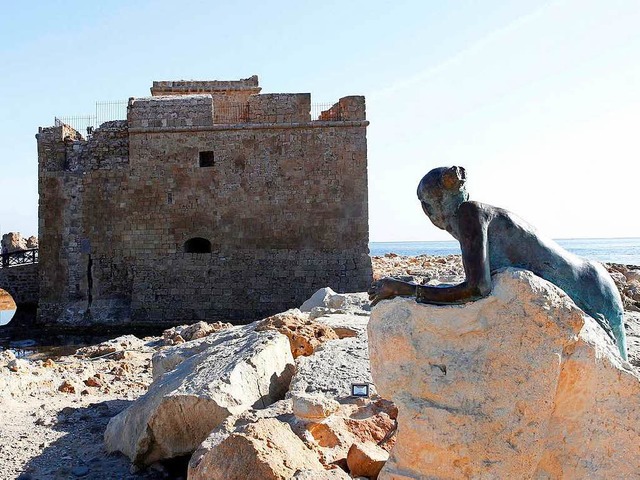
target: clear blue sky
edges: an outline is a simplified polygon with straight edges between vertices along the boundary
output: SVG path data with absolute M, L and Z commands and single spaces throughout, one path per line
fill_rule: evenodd
M 38 126 L 52 125 L 53 117 L 93 112 L 95 100 L 125 100 L 131 96 L 146 96 L 152 80 L 191 79 L 238 79 L 258 73 L 264 92 L 312 92 L 312 102 L 329 102 L 350 94 L 366 94 L 369 121 L 369 198 L 371 239 L 375 241 L 429 240 L 450 238 L 427 222 L 415 198 L 415 188 L 422 175 L 435 166 L 455 164 L 467 167 L 472 198 L 511 209 L 554 238 L 640 236 L 637 201 L 640 158 L 640 4 L 639 0 L 458 1 L 249 1 L 243 2 L 181 1 L 41 1 L 28 4 L 1 0 L 0 36 L 0 230 L 37 234 L 37 160 L 35 136 Z

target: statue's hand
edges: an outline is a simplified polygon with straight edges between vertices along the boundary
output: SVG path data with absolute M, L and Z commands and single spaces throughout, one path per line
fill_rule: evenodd
M 396 287 L 397 281 L 390 278 L 384 278 L 377 281 L 372 284 L 368 291 L 369 296 L 369 300 L 372 302 L 372 306 L 374 306 L 380 301 L 384 299 L 390 299 L 395 297 L 398 293 Z

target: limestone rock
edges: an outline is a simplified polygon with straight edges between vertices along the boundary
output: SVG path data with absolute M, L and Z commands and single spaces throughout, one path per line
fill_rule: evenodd
M 164 343 L 167 345 L 172 345 L 184 343 L 185 341 L 189 341 L 199 339 L 228 328 L 232 326 L 230 323 L 217 322 L 209 323 L 202 321 L 189 325 L 181 325 L 165 330 L 162 335 Z
M 612 263 L 610 264 L 604 264 L 619 290 L 622 298 L 625 310 L 640 312 L 640 266 L 625 265 Z
M 153 380 L 157 379 L 165 373 L 172 370 L 185 360 L 204 351 L 230 341 L 235 341 L 248 335 L 255 329 L 255 323 L 250 325 L 238 326 L 220 330 L 198 339 L 187 342 L 183 342 L 163 349 L 154 354 L 152 358 L 152 364 Z
M 27 240 L 23 238 L 19 232 L 10 232 L 1 236 L 3 237 L 0 242 L 0 253 L 11 253 L 27 249 Z
M 26 239 L 26 245 L 27 249 L 31 249 L 38 248 L 39 244 L 38 237 L 34 236 L 31 236 Z
M 349 450 L 347 458 L 347 462 L 351 476 L 358 476 L 367 477 L 372 479 L 376 479 L 379 473 L 390 456 L 385 450 L 373 443 L 355 443 Z
M 185 359 L 172 370 L 157 378 L 151 385 L 147 393 L 110 421 L 105 432 L 105 445 L 108 452 L 121 451 L 135 463 L 149 465 L 159 460 L 192 453 L 212 430 L 228 417 L 251 408 L 264 407 L 284 396 L 291 378 L 293 367 L 293 360 L 286 337 L 274 331 L 260 332 L 250 331 L 241 336 L 228 335 L 225 341 L 216 341 L 210 336 L 195 341 L 210 345 L 201 351 Z
M 295 416 L 302 419 L 315 420 L 320 420 L 325 418 L 336 412 L 340 408 L 340 404 L 336 401 L 321 394 L 317 394 L 295 393 L 292 397 L 293 412 Z
M 372 383 L 369 362 L 369 356 L 366 333 L 366 324 L 369 318 L 353 315 L 336 315 L 331 317 L 339 317 L 341 321 L 329 319 L 326 321 L 351 325 L 361 333 L 357 336 L 324 342 L 311 357 L 297 357 L 296 362 L 297 370 L 291 384 L 290 395 L 301 393 L 320 393 L 340 401 L 350 396 L 352 383 Z M 372 385 L 371 393 L 375 395 L 375 389 Z
M 0 350 L 0 367 L 6 367 L 12 362 L 16 360 L 16 356 L 12 350 Z
M 64 393 L 68 393 L 72 394 L 76 393 L 77 389 L 73 382 L 72 382 L 68 380 L 64 380 L 60 385 L 57 390 Z
M 292 431 L 288 424 L 272 418 L 266 418 L 250 424 L 241 426 L 219 443 L 208 445 L 206 453 L 197 456 L 197 461 L 190 461 L 188 476 L 189 480 L 243 480 L 251 478 L 258 478 L 262 480 L 289 480 L 299 470 L 310 470 L 322 473 L 324 468 L 316 456 Z
M 328 307 L 328 303 L 330 298 L 337 293 L 329 287 L 325 287 L 318 290 L 307 300 L 299 307 L 302 312 L 310 312 L 313 308 L 318 307 Z
M 629 362 L 636 367 L 640 367 L 640 312 L 635 312 L 625 311 L 625 328 L 627 335 L 627 339 L 629 358 Z
M 31 365 L 28 361 L 24 359 L 15 358 L 7 362 L 7 367 L 10 371 L 19 373 L 23 372 L 27 372 L 31 369 Z
M 258 323 L 255 331 L 271 330 L 275 330 L 287 336 L 290 342 L 291 350 L 293 357 L 306 356 L 313 354 L 317 347 L 321 344 L 329 340 L 338 339 L 338 335 L 329 326 L 309 320 L 307 315 L 301 313 L 300 310 L 293 309 L 282 313 L 269 317 Z
M 417 304 L 413 299 L 401 298 L 381 302 L 373 311 L 369 327 L 372 372 L 380 395 L 395 402 L 399 410 L 397 443 L 380 475 L 381 479 L 464 478 L 633 478 L 640 469 L 640 435 L 636 427 L 640 421 L 640 379 L 619 356 L 615 346 L 594 320 L 587 316 L 558 288 L 526 271 L 508 269 L 494 276 L 493 293 L 486 298 L 460 306 L 434 306 Z
M 370 304 L 367 294 L 363 292 L 355 293 L 338 294 L 328 287 L 325 287 L 317 291 L 299 307 L 302 312 L 311 312 L 342 313 L 370 312 Z
M 147 347 L 145 341 L 133 335 L 124 335 L 98 344 L 80 348 L 76 352 L 77 355 L 89 358 L 96 358 L 106 356 L 112 359 L 119 360 L 125 358 L 124 352 L 129 352 L 145 350 L 150 350 L 150 347 Z M 118 352 L 123 352 L 119 355 L 112 355 Z
M 332 468 L 334 469 L 321 471 L 304 469 L 305 470 L 298 470 L 291 479 L 294 480 L 352 480 L 351 476 L 339 468 Z

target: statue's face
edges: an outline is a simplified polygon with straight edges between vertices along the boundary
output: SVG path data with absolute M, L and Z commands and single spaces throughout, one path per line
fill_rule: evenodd
M 433 198 L 427 199 L 421 197 L 421 206 L 424 212 L 433 224 L 440 229 L 447 230 L 448 221 L 447 220 L 447 216 L 444 211 L 440 202 Z
M 468 200 L 468 193 L 466 192 L 465 183 L 466 178 L 464 169 L 461 167 L 440 167 L 429 172 L 421 181 L 418 187 L 417 194 L 424 212 L 435 226 L 443 230 L 452 231 L 451 225 L 457 209 L 461 203 Z

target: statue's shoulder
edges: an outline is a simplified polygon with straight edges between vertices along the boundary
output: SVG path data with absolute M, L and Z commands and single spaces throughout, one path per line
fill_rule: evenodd
M 500 209 L 491 205 L 475 201 L 464 201 L 460 206 L 458 210 L 459 214 L 465 216 L 478 216 L 482 217 L 487 215 L 492 216 Z

